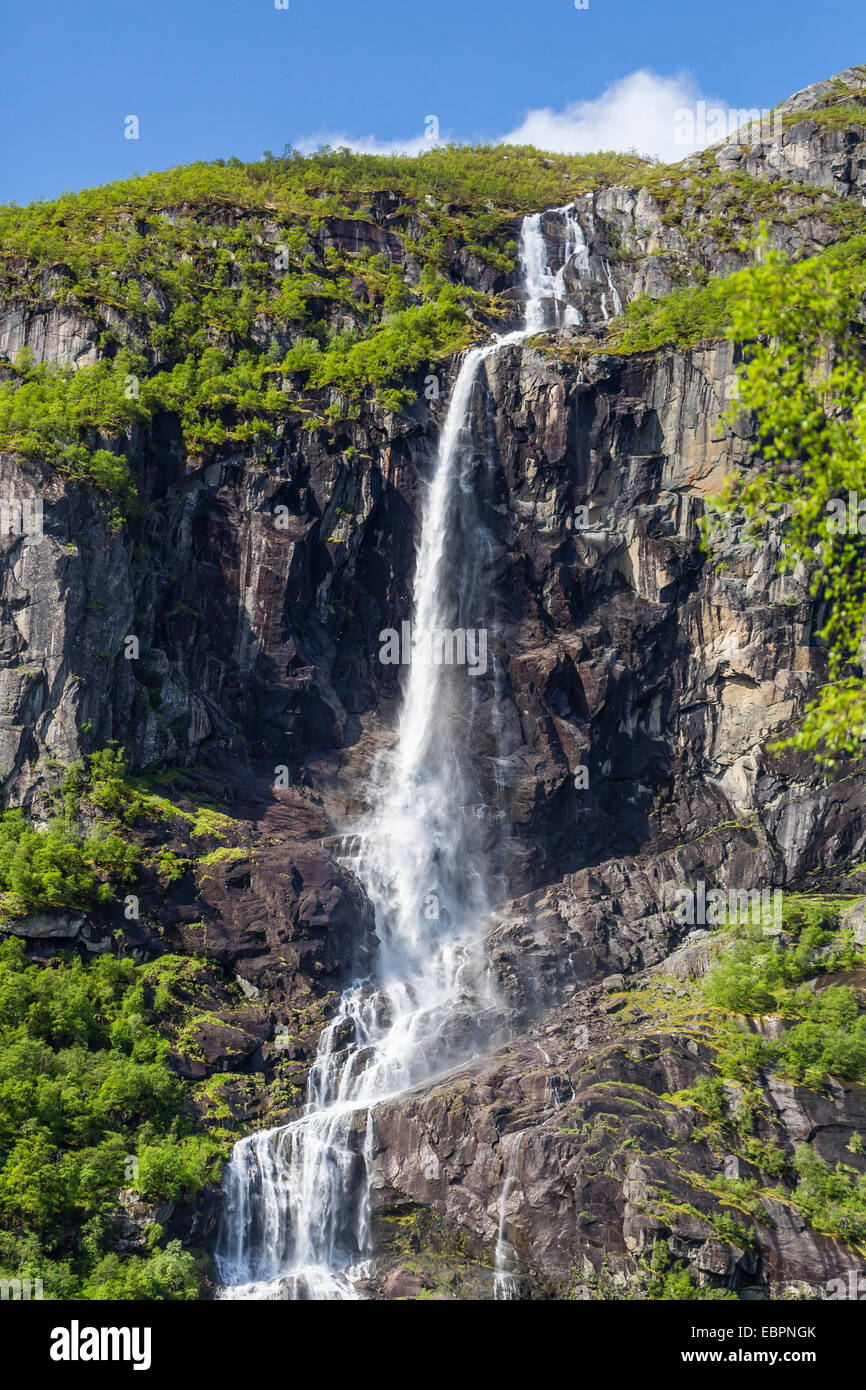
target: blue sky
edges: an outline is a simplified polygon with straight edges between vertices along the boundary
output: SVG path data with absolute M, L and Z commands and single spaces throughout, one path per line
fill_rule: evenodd
M 7 4 L 3 27 L 5 109 L 0 157 L 0 200 L 20 202 L 198 158 L 258 157 L 265 147 L 279 153 L 287 142 L 307 149 L 325 141 L 423 146 L 426 117 L 438 117 L 440 138 L 474 142 L 517 135 L 572 148 L 595 142 L 669 156 L 671 108 L 703 97 L 737 107 L 768 107 L 799 88 L 864 59 L 862 0 L 727 0 L 721 5 L 688 0 L 589 0 L 588 10 L 575 10 L 574 0 L 289 0 L 290 9 L 277 9 L 274 0 L 84 0 L 79 4 Z M 138 116 L 139 139 L 124 139 L 124 118 Z

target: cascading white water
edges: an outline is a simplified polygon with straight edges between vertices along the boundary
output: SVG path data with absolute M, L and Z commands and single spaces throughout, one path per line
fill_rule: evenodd
M 613 308 L 613 317 L 622 313 L 621 299 L 613 282 L 609 261 L 605 258 L 602 263 L 608 287 L 611 293 Z M 607 306 L 607 294 L 603 293 L 601 299 L 601 308 L 604 321 L 608 322 L 612 316 Z
M 565 237 L 562 265 L 555 274 L 550 268 L 542 231 L 542 214 L 535 214 L 524 218 L 521 229 L 520 254 L 524 272 L 524 286 L 527 297 L 525 328 L 531 333 L 538 333 L 548 327 L 565 327 L 582 322 L 580 311 L 568 301 L 568 291 L 565 281 L 566 270 L 575 260 L 580 274 L 587 277 L 591 275 L 589 253 L 584 233 L 573 205 L 552 210 L 565 220 Z
M 494 1298 L 503 1301 L 518 1297 L 518 1288 L 515 1276 L 516 1263 L 512 1248 L 506 1236 L 506 1227 L 509 1199 L 519 1177 L 525 1131 L 521 1131 L 515 1136 L 504 1174 L 500 1195 L 498 1230 L 495 1254 Z
M 480 516 L 476 485 L 479 469 L 477 390 L 481 365 L 489 355 L 544 329 L 549 308 L 556 326 L 569 321 L 564 271 L 574 255 L 590 271 L 585 239 L 573 209 L 555 209 L 566 221 L 565 261 L 556 275 L 550 271 L 539 214 L 522 220 L 520 252 L 526 303 L 524 327 L 464 354 L 452 394 L 424 507 L 414 583 L 413 649 L 394 745 L 375 772 L 370 810 L 351 837 L 351 866 L 364 885 L 375 912 L 378 951 L 374 978 L 356 981 L 344 992 L 337 1015 L 323 1033 L 309 1080 L 306 1114 L 287 1125 L 249 1136 L 235 1145 L 224 1179 L 226 1205 L 216 1255 L 222 1298 L 353 1298 L 370 1249 L 370 1180 L 374 1105 L 471 1057 L 495 1038 L 496 998 L 486 981 L 482 944 L 491 909 L 488 824 L 496 788 L 485 794 L 478 758 L 483 684 L 460 667 L 437 662 L 428 635 L 437 631 L 487 629 L 491 589 L 486 567 L 491 541 Z

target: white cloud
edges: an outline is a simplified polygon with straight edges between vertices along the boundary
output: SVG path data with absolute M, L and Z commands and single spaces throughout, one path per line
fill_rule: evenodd
M 603 150 L 632 151 L 672 161 L 679 160 L 700 146 L 681 142 L 685 123 L 680 115 L 684 111 L 695 112 L 698 100 L 705 100 L 708 107 L 718 104 L 703 95 L 694 80 L 686 74 L 664 77 L 644 68 L 614 82 L 595 99 L 574 102 L 561 111 L 546 108 L 531 110 L 519 126 L 501 139 L 504 143 L 531 144 L 541 149 L 563 153 L 588 153 Z
M 324 145 L 329 145 L 335 149 L 345 147 L 357 152 L 381 155 L 398 154 L 417 155 L 431 148 L 436 143 L 423 135 L 407 139 L 379 140 L 373 135 L 362 137 L 353 137 L 341 132 L 322 131 L 312 136 L 302 136 L 294 143 L 300 153 L 305 154 L 317 151 Z
M 549 107 L 531 110 L 516 128 L 499 138 L 498 143 L 531 144 L 543 150 L 564 153 L 589 153 L 602 150 L 630 151 L 676 161 L 719 136 L 711 132 L 700 144 L 683 142 L 684 131 L 703 128 L 695 116 L 700 101 L 708 108 L 727 107 L 702 93 L 694 79 L 685 73 L 664 77 L 644 68 L 615 81 L 596 98 L 576 101 L 558 112 Z M 418 155 L 436 143 L 423 133 L 403 139 L 382 140 L 371 134 L 357 138 L 344 132 L 322 131 L 296 140 L 298 151 L 309 154 L 327 143 L 336 149 L 344 146 L 361 153 Z M 442 140 L 454 138 L 443 132 Z M 683 112 L 690 113 L 690 118 L 683 120 Z

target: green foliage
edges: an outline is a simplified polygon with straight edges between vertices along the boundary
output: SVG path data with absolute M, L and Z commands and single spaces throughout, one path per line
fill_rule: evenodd
M 105 1248 L 110 1236 L 110 1215 L 118 1213 L 118 1188 L 132 1185 L 146 1200 L 159 1201 L 190 1194 L 218 1176 L 219 1152 L 212 1140 L 194 1132 L 185 1108 L 183 1086 L 168 1067 L 169 1043 L 148 1020 L 146 986 L 154 967 L 136 967 L 131 960 L 104 956 L 86 965 L 79 958 L 54 960 L 47 968 L 28 962 L 21 942 L 13 938 L 0 944 L 0 1263 L 5 1273 L 43 1277 L 53 1297 L 194 1297 L 198 1289 L 190 1258 L 174 1246 L 123 1261 Z M 138 1161 L 137 1176 L 128 1170 L 131 1155 Z
M 627 303 L 623 314 L 610 322 L 605 349 L 621 353 L 650 352 L 667 347 L 683 349 L 726 336 L 751 341 L 760 331 L 748 322 L 748 304 L 757 302 L 766 284 L 759 288 L 760 266 L 740 272 L 707 278 L 704 283 L 682 287 L 654 300 L 644 293 Z M 678 210 L 676 216 L 663 216 L 685 233 L 699 238 L 705 231 L 699 212 L 699 189 L 703 187 L 721 200 L 726 212 L 733 206 L 742 220 L 742 243 L 736 246 L 737 251 L 755 250 L 766 268 L 769 258 L 787 266 L 779 252 L 767 250 L 766 235 L 751 249 L 743 239 L 767 213 L 775 197 L 798 195 L 810 204 L 800 215 L 814 214 L 834 222 L 843 240 L 823 255 L 800 263 L 805 266 L 822 267 L 861 259 L 866 238 L 854 235 L 866 228 L 866 215 L 847 199 L 833 199 L 817 190 L 734 175 L 720 175 L 716 169 L 702 181 L 679 170 L 661 167 L 651 172 L 647 181 L 655 196 Z M 723 226 L 730 230 L 730 220 L 721 227 L 710 224 L 718 243 Z M 816 197 L 820 200 L 820 206 L 810 206 Z
M 711 518 L 745 517 L 746 529 L 757 542 L 773 527 L 783 532 L 783 571 L 805 566 L 827 618 L 817 636 L 827 649 L 828 679 L 806 712 L 802 725 L 776 748 L 799 748 L 826 762 L 861 753 L 866 736 L 866 692 L 863 686 L 862 636 L 866 621 L 866 543 L 857 514 L 840 516 L 831 499 L 849 505 L 849 498 L 866 500 L 866 368 L 862 306 L 866 285 L 866 235 L 851 235 L 860 224 L 839 225 L 849 237 L 818 256 L 791 264 L 769 245 L 765 231 L 758 243 L 758 265 L 654 300 L 641 295 L 610 328 L 607 346 L 620 352 L 651 352 L 665 346 L 687 347 L 725 333 L 745 347 L 737 401 L 727 418 L 752 413 L 759 425 L 753 467 L 732 476 L 709 510 Z M 647 181 L 658 197 L 688 196 L 689 215 L 694 214 L 699 181 L 658 168 Z M 829 208 L 815 207 L 815 214 L 825 216 Z M 716 186 L 717 173 L 705 176 Z M 707 531 L 712 549 L 713 524 Z
M 690 1089 L 689 1094 L 690 1098 L 712 1121 L 724 1121 L 727 1115 L 727 1094 L 723 1083 L 718 1077 L 701 1077 Z
M 785 908 L 785 936 L 767 937 L 759 926 L 740 927 L 717 958 L 704 983 L 702 992 L 710 1003 L 733 1014 L 750 1017 L 774 1014 L 784 1021 L 779 1037 L 766 1036 L 765 1032 L 746 1032 L 733 1021 L 723 1030 L 718 1060 L 722 1075 L 748 1083 L 757 1069 L 773 1071 L 792 1081 L 819 1087 L 828 1073 L 851 1081 L 866 1081 L 866 1015 L 862 1012 L 856 991 L 848 985 L 833 984 L 817 990 L 804 983 L 831 971 L 847 971 L 865 962 L 849 931 L 840 930 L 839 905 L 795 900 Z M 715 1120 L 723 1119 L 694 1088 L 694 1099 Z
M 653 1301 L 731 1301 L 737 1296 L 727 1290 L 705 1287 L 697 1287 L 692 1284 L 687 1266 L 674 1259 L 666 1243 L 658 1240 L 653 1247 L 646 1290 L 647 1299 Z
M 112 743 L 88 755 L 85 763 L 73 763 L 66 771 L 63 787 L 68 810 L 76 809 L 82 797 L 104 815 L 133 820 L 142 811 L 135 791 L 128 782 L 125 750 Z
M 199 1295 L 199 1282 L 196 1273 L 194 1256 L 183 1250 L 179 1241 L 173 1241 L 148 1256 L 119 1257 L 114 1251 L 104 1255 L 92 1270 L 78 1295 L 81 1299 L 98 1301 L 111 1300 L 168 1300 L 172 1301 L 196 1299 Z
M 833 1169 L 807 1145 L 801 1145 L 795 1152 L 794 1165 L 797 1176 L 794 1198 L 797 1205 L 807 1216 L 813 1228 L 828 1235 L 836 1236 L 866 1253 L 866 1175 L 847 1165 L 837 1164 Z
M 307 339 L 289 351 L 282 365 L 287 372 L 306 374 L 309 384 L 314 387 L 335 386 L 351 397 L 358 395 L 365 385 L 370 384 L 386 407 L 396 411 L 416 397 L 407 381 L 423 364 L 433 362 L 458 350 L 466 342 L 463 329 L 466 319 L 455 288 L 442 287 L 435 302 L 396 311 L 379 331 L 366 338 L 346 332 L 333 338 L 325 350 L 319 350 L 315 339 Z
M 418 158 L 370 156 L 328 149 L 304 158 L 291 151 L 248 164 L 235 159 L 190 165 L 23 207 L 0 207 L 0 295 L 31 306 L 50 298 L 83 314 L 99 332 L 99 360 L 78 370 L 34 365 L 28 353 L 0 374 L 0 445 L 36 457 L 116 498 L 126 510 L 135 505 L 135 486 L 127 460 L 135 451 L 135 429 L 165 410 L 177 415 L 192 456 L 252 442 L 265 451 L 288 419 L 298 415 L 311 431 L 349 417 L 360 397 L 372 395 L 394 412 L 414 400 L 413 374 L 472 342 L 474 318 L 495 320 L 503 312 L 493 297 L 453 284 L 454 257 L 462 252 L 506 274 L 514 268 L 516 217 L 607 184 L 645 185 L 688 239 L 710 236 L 718 245 L 747 236 L 761 214 L 783 221 L 820 217 L 842 235 L 863 229 L 866 214 L 849 200 L 810 187 L 720 173 L 710 158 L 687 170 L 651 164 L 633 155 L 552 156 L 526 146 L 436 147 Z M 613 330 L 612 345 L 626 352 L 701 341 L 726 327 L 730 284 L 720 280 L 654 304 L 641 298 Z M 328 219 L 359 224 L 357 237 L 332 236 Z M 388 249 L 380 251 L 382 211 L 387 211 Z M 319 397 L 330 388 L 341 394 L 324 405 Z
M 748 252 L 756 228 L 762 219 L 777 228 L 817 220 L 829 225 L 841 240 L 866 230 L 866 212 L 854 200 L 819 187 L 786 179 L 769 179 L 735 171 L 721 171 L 715 162 L 716 151 L 709 149 L 686 165 L 658 165 L 648 171 L 643 181 L 649 193 L 662 205 L 662 224 L 673 228 L 698 252 L 710 245 L 717 251 Z
M 168 883 L 172 883 L 180 881 L 188 871 L 190 865 L 190 861 L 177 855 L 171 850 L 164 847 L 156 850 L 153 861 L 160 876 Z
M 694 346 L 701 342 L 724 336 L 731 320 L 731 305 L 736 285 L 732 277 L 714 277 L 704 285 L 687 287 L 655 300 L 644 294 L 629 302 L 622 316 L 612 321 L 606 345 L 612 351 L 627 353 L 651 351 L 667 346 L 679 349 Z
M 162 1137 L 142 1146 L 139 1155 L 139 1173 L 135 1186 L 144 1198 L 155 1201 L 189 1195 L 199 1190 L 214 1176 L 214 1147 L 212 1141 L 203 1135 L 192 1135 L 179 1145 L 173 1137 Z
M 759 1014 L 783 1010 L 789 999 L 790 987 L 845 960 L 853 961 L 857 954 L 849 937 L 839 940 L 838 950 L 820 960 L 817 953 L 836 940 L 835 921 L 831 918 L 832 926 L 815 919 L 805 922 L 789 943 L 765 934 L 763 927 L 750 924 L 737 929 L 728 949 L 720 955 L 707 979 L 706 993 L 711 1002 L 734 1012 Z
M 743 1150 L 745 1157 L 761 1171 L 775 1177 L 781 1177 L 788 1173 L 789 1163 L 784 1151 L 771 1142 L 762 1140 L 754 1136 L 748 1136 L 744 1139 Z
M 828 131 L 844 131 L 853 130 L 862 133 L 866 124 L 866 110 L 855 102 L 842 102 L 837 104 L 829 105 L 819 110 L 810 110 L 806 118 Z M 789 129 L 804 120 L 804 113 L 790 112 L 782 116 L 782 127 Z
M 636 1019 L 643 1019 L 651 1006 L 659 1036 L 682 1035 L 704 1044 L 712 1058 L 710 1071 L 665 1100 L 692 1109 L 690 1144 L 675 1149 L 677 1171 L 701 1198 L 697 1206 L 676 1205 L 711 1224 L 716 1235 L 738 1246 L 754 1244 L 755 1228 L 768 1225 L 768 1198 L 798 1211 L 813 1227 L 863 1249 L 863 1140 L 855 1131 L 845 1147 L 852 1161 L 831 1171 L 808 1149 L 793 1163 L 788 1129 L 779 1113 L 774 1077 L 827 1092 L 830 1077 L 862 1083 L 866 1080 L 866 1019 L 857 993 L 863 960 L 844 925 L 849 899 L 785 894 L 782 931 L 777 939 L 768 939 L 756 927 L 722 927 L 710 971 L 701 981 L 662 988 L 660 1018 L 658 985 L 633 998 Z M 736 1178 L 712 1174 L 729 1156 L 740 1161 Z M 672 1209 L 663 1189 L 655 1188 L 658 1215 Z M 707 1194 L 712 1194 L 719 1206 L 707 1206 Z
M 512 216 L 559 203 L 576 194 L 611 184 L 635 185 L 652 166 L 637 156 L 612 153 L 573 156 L 551 154 L 526 146 L 436 146 L 419 157 L 369 155 L 327 148 L 306 157 L 288 150 L 284 156 L 244 164 L 240 160 L 201 162 L 115 182 L 23 208 L 10 204 L 0 209 L 0 239 L 9 259 L 26 258 L 51 266 L 58 284 L 88 286 L 95 262 L 106 268 L 98 285 L 117 302 L 124 296 L 126 277 L 134 274 L 143 310 L 158 311 L 155 288 L 167 289 L 161 277 L 171 254 L 177 262 L 189 246 L 191 209 L 202 208 L 221 215 L 227 231 L 209 228 L 215 242 L 210 264 L 223 272 L 202 285 L 197 264 L 175 265 L 173 285 L 184 285 L 187 299 L 227 281 L 228 251 L 246 247 L 245 229 L 237 224 L 245 214 L 258 221 L 257 231 L 264 235 L 263 219 L 278 220 L 293 264 L 303 265 L 312 252 L 311 236 L 323 216 L 367 218 L 379 198 L 396 199 L 395 214 L 402 204 L 424 203 L 428 225 L 436 227 L 452 218 L 461 222 L 472 241 L 486 238 L 504 212 Z M 89 241 L 95 229 L 102 232 L 105 244 L 95 248 Z M 261 264 L 248 279 L 260 278 Z
M 349 402 L 369 392 L 395 412 L 415 398 L 409 380 L 417 368 L 463 347 L 472 337 L 466 309 L 494 307 L 489 297 L 450 283 L 453 255 L 460 248 L 504 272 L 513 269 L 515 217 L 523 211 L 564 201 L 579 191 L 632 178 L 650 166 L 632 155 L 548 156 L 528 147 L 435 148 L 419 158 L 366 156 L 328 149 L 305 159 L 291 152 L 250 164 L 235 160 L 200 163 L 22 207 L 0 207 L 0 295 L 30 305 L 46 296 L 83 313 L 99 331 L 99 361 L 77 369 L 35 365 L 27 351 L 0 376 L 0 446 L 38 458 L 118 499 L 128 510 L 136 495 L 127 460 L 134 430 L 162 410 L 178 415 L 189 451 L 198 457 L 227 444 L 267 443 L 288 417 L 303 410 L 314 429 L 325 412 L 301 406 L 299 394 L 335 386 Z M 391 238 L 424 267 L 415 288 L 387 252 L 370 253 L 381 233 L 369 224 L 386 201 Z M 359 222 L 358 250 L 339 250 L 322 234 L 325 218 Z M 331 402 L 329 419 L 340 418 L 347 406 Z M 407 217 L 420 208 L 410 234 Z M 285 351 L 287 328 L 294 344 Z
M 99 433 L 105 432 L 116 435 L 136 421 L 149 418 L 146 408 L 124 395 L 125 381 L 133 361 L 125 353 L 113 362 L 103 360 L 77 371 L 68 366 L 34 364 L 28 349 L 19 353 L 13 368 L 0 378 L 0 445 L 26 455 L 41 457 L 71 477 L 88 479 L 97 489 L 131 504 L 137 492 L 125 457 L 96 446 Z
M 131 777 L 127 770 L 125 751 L 113 743 L 90 754 L 84 761 L 73 764 L 66 770 L 61 789 L 66 818 L 72 819 L 83 805 L 91 810 L 96 810 L 116 832 L 143 821 L 172 823 L 175 830 L 185 829 L 192 838 L 225 841 L 239 833 L 241 823 L 209 804 L 201 804 L 194 810 L 181 809 L 168 798 L 153 791 L 145 779 Z M 159 846 L 149 860 L 170 883 L 179 880 L 187 870 L 190 862 L 165 846 Z M 246 852 L 238 846 L 224 852 L 229 857 L 237 857 Z M 217 862 L 218 855 L 203 856 L 203 862 Z M 115 833 L 107 838 L 112 842 L 119 836 Z
M 834 79 L 825 93 L 818 101 L 811 104 L 808 111 L 794 111 L 785 113 L 780 117 L 783 128 L 788 129 L 805 121 L 826 130 L 839 131 L 852 131 L 861 135 L 866 124 L 866 71 L 861 64 L 854 68 L 858 76 L 855 81 Z
M 756 540 L 773 527 L 783 532 L 783 569 L 806 566 L 813 595 L 823 603 L 827 617 L 818 637 L 826 646 L 829 679 L 808 709 L 801 728 L 778 746 L 807 750 L 823 760 L 861 753 L 866 732 L 866 691 L 862 676 L 861 644 L 866 611 L 866 537 L 860 533 L 857 517 L 841 527 L 832 499 L 848 504 L 850 493 L 866 499 L 866 366 L 862 301 L 866 283 L 866 237 L 858 236 L 813 258 L 790 265 L 779 252 L 764 247 L 761 263 L 735 276 L 730 335 L 746 345 L 736 410 L 754 413 L 758 427 L 755 464 L 730 478 L 716 505 L 723 517 L 740 510 Z
M 134 876 L 139 856 L 137 849 L 115 834 L 83 836 L 67 818 L 58 818 L 41 830 L 34 827 L 19 808 L 0 814 L 0 914 L 6 918 L 22 916 L 32 912 L 88 908 L 111 900 L 114 895 L 112 881 L 124 882 Z

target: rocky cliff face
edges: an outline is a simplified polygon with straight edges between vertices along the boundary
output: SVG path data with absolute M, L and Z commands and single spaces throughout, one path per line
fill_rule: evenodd
M 746 263 L 712 228 L 725 192 L 699 193 L 701 161 L 672 222 L 669 190 L 611 188 L 577 197 L 589 258 L 568 288 L 582 295 L 584 324 L 489 359 L 477 446 L 493 538 L 491 664 L 484 688 L 498 707 L 495 770 L 501 817 L 489 830 L 500 851 L 504 892 L 489 952 L 512 1018 L 513 1042 L 441 1083 L 385 1105 L 377 1117 L 376 1198 L 382 1256 L 369 1282 L 373 1296 L 489 1295 L 505 1175 L 516 1172 L 503 1220 L 527 1293 L 559 1297 L 581 1290 L 627 1293 L 639 1257 L 662 1239 L 699 1281 L 761 1293 L 801 1282 L 816 1290 L 862 1257 L 812 1230 L 777 1197 L 764 1197 L 749 1247 L 731 1241 L 705 1188 L 723 1162 L 695 1109 L 670 1098 L 713 1072 L 712 1053 L 692 991 L 706 961 L 670 911 L 670 888 L 699 880 L 749 889 L 838 883 L 863 858 L 866 783 L 855 768 L 829 784 L 810 763 L 774 756 L 768 745 L 793 725 L 823 673 L 806 578 L 780 578 L 776 537 L 757 549 L 733 526 L 711 565 L 699 539 L 704 500 L 731 469 L 747 466 L 751 422 L 725 423 L 737 366 L 733 346 L 723 342 L 628 357 L 604 349 L 604 324 L 615 303 Z M 371 912 L 351 874 L 335 857 L 338 839 L 361 804 L 371 759 L 392 731 L 400 671 L 379 662 L 380 632 L 407 619 L 415 528 L 448 382 L 399 416 L 370 403 L 333 430 L 284 427 L 266 459 L 253 447 L 203 463 L 189 456 L 170 414 L 130 437 L 142 511 L 120 532 L 86 486 L 8 454 L 0 458 L 1 495 L 44 500 L 44 537 L 0 539 L 0 773 L 7 798 L 38 809 L 55 769 L 114 739 L 188 819 L 205 795 L 233 819 L 229 839 L 163 825 L 146 833 L 191 866 L 177 883 L 147 883 L 139 923 L 125 921 L 121 904 L 91 919 L 15 926 L 43 952 L 74 942 L 107 950 L 113 930 L 144 955 L 170 950 L 213 958 L 224 971 L 194 1049 L 177 1060 L 187 1076 L 232 1075 L 226 1090 L 239 1131 L 290 1113 L 300 1100 L 310 1058 L 336 988 L 371 948 Z M 863 131 L 829 128 L 818 112 L 832 91 L 821 86 L 781 107 L 793 120 L 776 140 L 712 151 L 716 171 L 820 186 L 838 198 L 863 199 Z M 819 1092 L 762 1080 L 755 1134 L 790 1154 L 803 1137 L 834 1162 L 866 1124 L 862 1088 L 829 1080 Z M 98 354 L 98 334 L 86 317 L 53 302 L 50 276 L 36 305 L 11 302 L 0 316 L 0 354 L 29 345 L 40 359 L 82 366 Z M 837 235 L 837 204 L 812 190 L 788 187 L 768 214 L 772 238 L 793 252 L 815 252 Z M 383 205 L 364 223 L 326 219 L 322 239 L 346 251 L 361 241 L 401 265 L 404 252 Z M 451 266 L 455 280 L 508 296 L 506 278 L 461 252 Z M 555 219 L 544 226 L 556 262 Z M 836 81 L 862 86 L 858 69 Z
M 791 178 L 804 183 L 832 189 L 845 196 L 862 197 L 866 176 L 863 143 L 849 119 L 850 106 L 858 100 L 866 84 L 866 74 L 861 66 L 844 70 L 832 79 L 814 84 L 779 104 L 764 124 L 771 129 L 755 133 L 759 138 L 747 136 L 748 144 L 744 147 L 736 140 L 723 144 L 715 153 L 716 165 L 725 173 L 737 170 L 762 177 Z
M 427 1090 L 382 1107 L 377 1126 L 376 1197 L 384 1213 L 427 1206 L 494 1247 L 501 1229 L 515 1253 L 522 1296 L 549 1298 L 639 1297 L 635 1269 L 660 1243 L 688 1267 L 696 1286 L 729 1288 L 744 1297 L 826 1297 L 830 1282 L 862 1269 L 861 1254 L 814 1230 L 773 1186 L 758 1160 L 749 1163 L 720 1152 L 705 1133 L 706 1115 L 671 1098 L 713 1074 L 713 1055 L 695 1015 L 688 983 L 660 986 L 657 976 L 638 974 L 611 982 L 612 994 L 599 987 L 581 990 L 494 1057 Z M 830 1164 L 850 1161 L 849 1143 L 865 1123 L 862 1087 L 835 1083 L 820 1093 L 774 1081 L 763 1089 L 754 1139 L 783 1146 L 788 1158 L 805 1141 Z M 421 1288 L 491 1297 L 494 1278 L 482 1254 L 468 1271 L 454 1259 L 454 1242 L 443 1256 L 419 1269 Z M 707 1193 L 725 1170 L 766 1187 L 766 1193 L 746 1208 L 753 1221 L 750 1232 L 723 1224 Z M 372 1288 L 387 1297 L 397 1260 L 383 1240 L 382 1274 Z M 517 1174 L 503 1205 L 502 1192 L 510 1171 Z M 743 1206 L 726 1209 L 742 1221 Z M 677 953 L 664 966 L 678 969 Z

